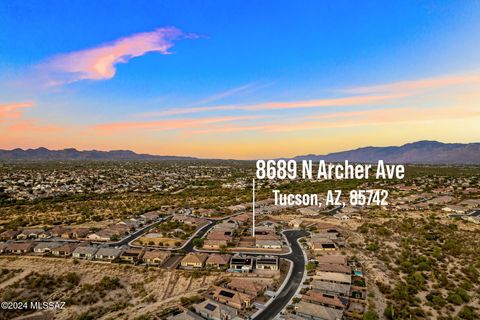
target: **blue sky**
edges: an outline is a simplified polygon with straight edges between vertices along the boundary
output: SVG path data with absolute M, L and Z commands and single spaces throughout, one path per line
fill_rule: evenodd
M 180 145 L 185 134 L 175 129 L 162 133 L 141 132 L 137 139 L 148 139 L 148 144 L 136 146 L 133 141 L 121 145 L 122 136 L 116 133 L 108 138 L 92 133 L 90 128 L 105 123 L 181 119 L 183 114 L 150 116 L 165 110 L 225 105 L 244 105 L 275 102 L 289 102 L 346 97 L 343 89 L 470 74 L 479 72 L 480 3 L 474 1 L 183 1 L 1 1 L 0 9 L 0 105 L 30 103 L 35 107 L 23 109 L 21 121 L 60 128 L 76 127 L 77 132 L 67 132 L 71 139 L 56 144 L 59 133 L 48 132 L 42 140 L 38 138 L 39 133 L 22 132 L 22 136 L 6 142 L 1 147 L 50 145 L 61 147 L 72 146 L 82 148 L 129 148 L 157 153 L 165 149 L 160 141 L 177 137 Z M 116 63 L 114 77 L 98 79 L 84 79 L 44 87 L 46 80 L 37 74 L 59 56 L 100 47 L 118 40 L 166 27 L 174 27 L 186 35 L 174 40 L 168 55 L 160 52 L 146 52 L 123 63 Z M 218 137 L 205 136 L 205 142 L 214 154 L 229 140 L 248 142 L 256 128 Z M 273 121 L 312 116 L 310 108 L 254 111 L 257 117 L 273 117 Z M 244 116 L 251 115 L 251 111 L 214 109 L 203 112 L 193 112 L 187 118 Z M 432 107 L 439 102 L 438 95 L 427 98 L 391 102 L 395 105 L 411 105 Z M 80 132 L 90 131 L 90 143 L 77 141 Z M 357 110 L 356 106 L 343 105 L 341 112 Z M 333 106 L 315 111 L 324 112 L 339 111 Z M 239 157 L 255 156 L 256 149 L 252 149 Z M 363 108 L 379 108 L 384 106 L 364 104 Z M 288 137 L 303 136 L 294 129 Z M 190 150 L 187 143 L 181 152 L 186 153 Z M 3 131 L 10 131 L 5 123 Z M 326 129 L 318 128 L 319 135 Z

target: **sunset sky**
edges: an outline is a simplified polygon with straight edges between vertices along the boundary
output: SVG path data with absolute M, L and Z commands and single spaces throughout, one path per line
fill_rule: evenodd
M 150 154 L 246 159 L 291 156 L 313 153 L 320 154 L 371 145 L 379 146 L 398 145 L 418 140 L 438 140 L 444 142 L 480 142 L 480 1 L 474 1 L 170 1 L 6 1 L 0 1 L 0 149 L 47 147 L 51 149 L 107 150 L 126 149 Z

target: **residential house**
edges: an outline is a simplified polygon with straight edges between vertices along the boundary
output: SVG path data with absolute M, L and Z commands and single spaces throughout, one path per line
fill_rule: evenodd
M 256 244 L 256 240 L 255 237 L 251 236 L 247 236 L 245 237 L 241 237 L 238 242 L 237 247 L 248 248 L 255 248 Z
M 321 256 L 319 256 L 315 259 L 321 264 L 322 263 L 327 263 L 340 264 L 347 265 L 347 256 L 339 255 L 325 255 Z
M 313 290 L 321 292 L 326 294 L 331 295 L 346 297 L 350 296 L 350 285 L 346 284 L 316 280 L 314 279 L 311 283 L 310 285 Z
M 5 253 L 18 254 L 22 254 L 30 252 L 32 252 L 34 247 L 35 247 L 36 243 L 32 242 L 28 241 L 30 242 L 17 242 L 9 243 L 7 247 L 4 249 Z
M 159 219 L 160 215 L 159 212 L 155 211 L 151 211 L 153 212 L 148 212 L 143 214 L 143 216 L 148 224 Z
M 225 254 L 210 254 L 206 261 L 206 266 L 209 268 L 224 269 L 228 268 L 231 257 L 231 255 Z
M 108 233 L 106 233 L 101 230 L 90 234 L 86 237 L 88 240 L 97 241 L 109 241 L 111 237 L 112 236 Z
M 204 253 L 190 252 L 181 260 L 181 266 L 185 268 L 200 268 L 204 267 L 206 261 L 209 255 Z
M 17 235 L 20 234 L 20 231 L 16 230 L 6 230 L 0 234 L 0 240 L 2 240 L 4 241 L 16 239 Z
M 35 239 L 39 237 L 37 236 L 45 231 L 44 229 L 24 229 L 18 234 L 16 238 L 19 240 L 31 239 Z
M 256 269 L 263 270 L 278 270 L 279 268 L 279 260 L 277 256 L 265 256 L 263 257 L 257 257 L 256 260 Z
M 234 277 L 228 284 L 228 288 L 229 288 L 236 291 L 248 294 L 254 296 L 258 296 L 264 293 L 267 287 L 267 285 L 257 280 L 253 279 L 247 279 Z
M 44 254 L 52 253 L 53 250 L 58 247 L 62 245 L 62 243 L 60 242 L 55 242 L 51 241 L 53 242 L 38 242 L 36 246 L 35 246 L 33 250 L 35 253 Z
M 311 247 L 315 252 L 326 251 L 333 251 L 337 250 L 337 247 L 333 241 L 327 238 L 315 238 L 310 240 Z
M 304 294 L 303 293 L 302 300 L 304 301 L 329 307 L 342 310 L 345 309 L 348 304 L 349 300 L 347 297 L 341 297 L 334 295 L 325 294 L 314 290 L 310 290 Z
M 251 218 L 251 214 L 244 213 L 244 214 L 237 215 L 229 219 L 230 220 L 235 222 L 239 225 L 243 225 L 247 223 L 250 219 Z
M 252 257 L 236 254 L 231 258 L 230 263 L 230 270 L 234 271 L 235 272 L 249 272 L 253 270 L 253 268 L 254 258 Z
M 7 248 L 9 244 L 9 243 L 4 242 L 0 242 L 0 254 L 5 253 L 5 251 Z
M 141 259 L 144 253 L 144 251 L 143 249 L 135 248 L 130 248 L 123 251 L 120 256 L 120 261 L 132 263 L 138 263 Z
M 102 248 L 99 248 L 95 255 L 95 259 L 97 260 L 110 261 L 114 261 L 118 259 L 123 250 L 124 249 L 119 248 L 115 248 L 106 247 Z
M 328 272 L 317 271 L 315 276 L 314 274 L 313 279 L 318 279 L 322 281 L 332 282 L 346 284 L 352 284 L 352 277 L 353 276 L 342 273 Z
M 216 287 L 213 296 L 214 300 L 215 300 L 237 309 L 240 310 L 250 307 L 254 301 L 255 297 L 250 295 L 225 288 L 221 287 Z
M 152 250 L 150 251 L 146 251 L 143 256 L 142 258 L 143 262 L 147 264 L 148 265 L 154 265 L 159 266 L 163 264 L 171 255 L 172 254 L 168 251 L 156 250 Z
M 67 227 L 57 226 L 49 230 L 50 233 L 52 237 L 62 237 L 62 235 L 63 235 L 70 232 L 70 228 Z
M 350 266 L 341 264 L 329 263 L 320 263 L 319 265 L 318 263 L 316 270 L 322 272 L 331 272 L 348 274 L 352 274 L 352 270 Z
M 206 299 L 206 300 L 200 303 L 195 304 L 192 306 L 197 314 L 201 315 L 204 319 L 221 320 L 227 320 L 234 319 L 238 315 L 238 311 L 236 309 L 229 306 L 210 299 Z
M 303 318 L 307 319 L 318 320 L 341 320 L 343 317 L 343 311 L 337 309 L 331 308 L 316 304 L 303 301 L 301 301 L 295 305 L 296 314 Z
M 72 238 L 75 239 L 80 239 L 84 238 L 90 233 L 90 229 L 88 228 L 82 228 L 78 227 L 80 228 L 73 228 L 72 231 Z
M 214 240 L 206 239 L 205 241 L 204 239 L 203 247 L 201 248 L 208 250 L 217 250 L 225 248 L 228 246 L 228 242 L 225 240 Z
M 292 228 L 297 229 L 301 228 L 301 227 L 303 223 L 303 221 L 302 220 L 297 218 L 298 219 L 292 219 L 292 220 L 288 222 L 288 226 Z
M 51 233 L 48 231 L 42 231 L 44 232 L 40 232 L 37 236 L 38 239 L 44 239 L 51 238 Z
M 78 245 L 77 243 L 69 242 L 68 242 L 52 250 L 52 254 L 56 256 L 66 257 L 71 256 L 77 247 Z
M 95 247 L 91 246 L 79 246 L 74 250 L 72 254 L 73 258 L 79 259 L 92 260 L 95 258 L 95 253 L 99 250 Z
M 274 249 L 278 250 L 282 248 L 282 241 L 278 240 L 265 240 L 258 238 L 256 240 L 256 246 L 257 248 L 270 249 Z

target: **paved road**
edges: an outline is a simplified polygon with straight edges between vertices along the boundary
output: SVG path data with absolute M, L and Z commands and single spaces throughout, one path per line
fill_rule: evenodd
M 293 269 L 287 283 L 279 295 L 275 297 L 273 302 L 264 309 L 255 319 L 264 320 L 274 319 L 289 302 L 296 292 L 302 281 L 305 268 L 305 262 L 302 248 L 298 245 L 297 239 L 306 236 L 307 232 L 299 230 L 291 230 L 289 231 L 285 231 L 285 235 L 292 249 L 292 253 L 281 257 L 293 261 Z
M 232 215 L 217 219 L 208 219 L 211 223 L 206 226 L 198 232 L 195 236 L 188 240 L 187 244 L 178 249 L 172 249 L 169 251 L 176 251 L 189 252 L 193 252 L 194 250 L 193 240 L 196 238 L 201 238 L 210 230 L 217 224 L 234 216 L 245 213 L 243 212 L 239 212 L 241 213 L 236 213 Z
M 111 242 L 107 243 L 108 246 L 117 247 L 125 245 L 129 244 L 128 243 L 154 227 L 156 225 L 162 221 L 166 220 L 166 219 L 171 216 L 167 216 L 160 219 L 155 222 L 148 225 L 130 234 L 126 237 L 116 242 Z

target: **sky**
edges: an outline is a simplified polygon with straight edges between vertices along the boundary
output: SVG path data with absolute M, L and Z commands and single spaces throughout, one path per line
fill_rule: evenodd
M 436 140 L 444 142 L 480 142 L 480 2 L 476 1 L 209 1 L 127 1 L 54 1 L 0 1 L 0 149 L 47 147 L 51 149 L 76 148 L 80 150 L 131 150 L 142 153 L 220 158 L 251 159 L 326 153 L 373 145 L 378 146 L 398 145 L 419 140 Z

